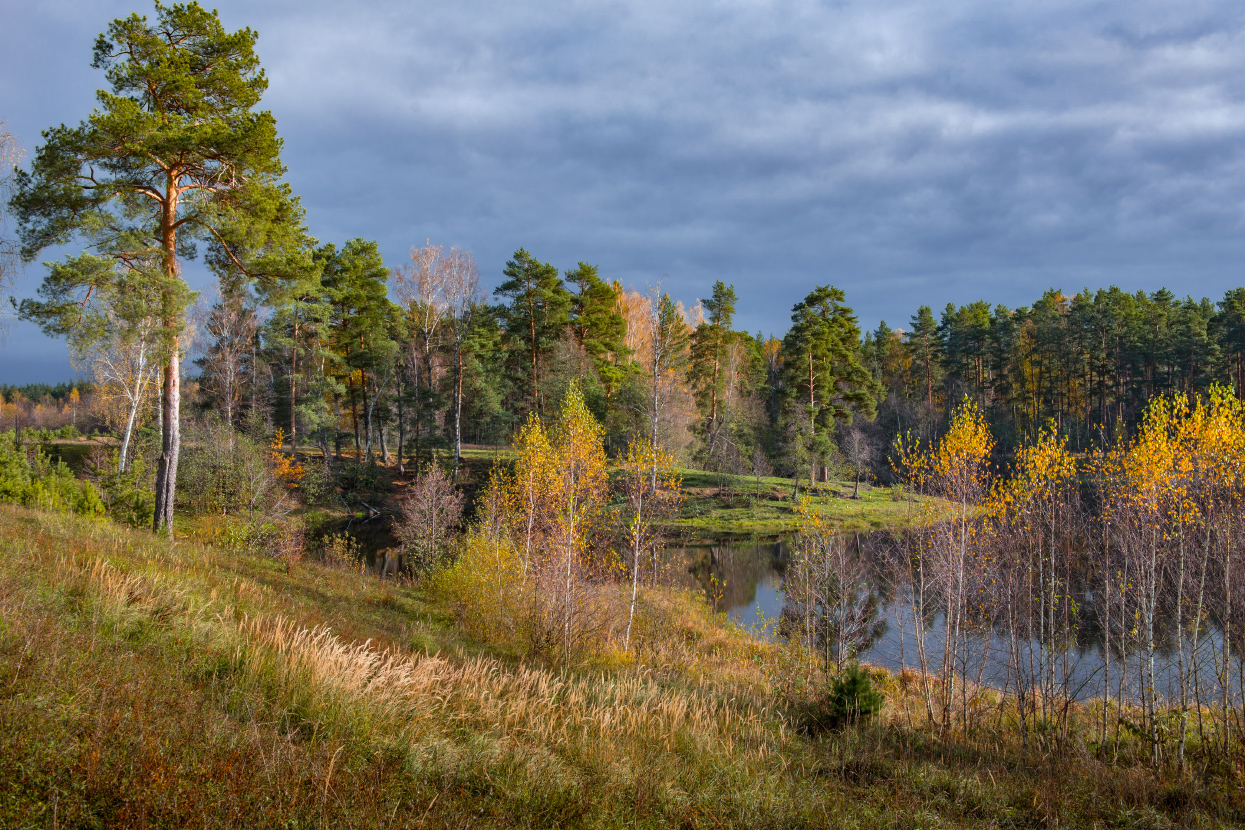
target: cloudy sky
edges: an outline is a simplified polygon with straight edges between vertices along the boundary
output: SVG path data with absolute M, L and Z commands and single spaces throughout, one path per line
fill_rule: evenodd
M 840 285 L 864 326 L 903 325 L 918 306 L 972 301 L 1025 305 L 1051 286 L 1070 291 L 1107 285 L 1215 297 L 1245 281 L 1245 6 L 1238 2 L 1010 2 L 1006 0 L 578 3 L 465 0 L 438 3 L 240 2 L 215 3 L 227 28 L 252 27 L 271 83 L 264 104 L 277 118 L 290 178 L 319 240 L 377 239 L 391 266 L 426 239 L 471 249 L 491 289 L 510 254 L 520 246 L 564 269 L 583 259 L 633 287 L 657 281 L 686 302 L 706 295 L 715 278 L 736 284 L 739 327 L 782 334 L 792 305 L 819 283 Z M 103 76 L 89 66 L 93 40 L 112 18 L 151 8 L 132 2 L 7 1 L 0 36 L 0 115 L 29 150 L 48 125 L 79 122 L 89 111 Z M 0 352 L 0 383 L 68 378 L 64 346 L 19 323 Z M 32 264 L 18 280 L 17 295 L 33 294 L 43 270 Z

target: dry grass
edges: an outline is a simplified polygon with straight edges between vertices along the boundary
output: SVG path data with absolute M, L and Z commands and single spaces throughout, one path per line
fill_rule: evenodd
M 686 594 L 652 594 L 643 612 L 638 655 L 569 669 L 512 657 L 464 637 L 444 609 L 414 587 L 311 564 L 293 566 L 183 542 L 173 545 L 109 525 L 0 507 L 0 827 L 246 827 L 621 826 L 752 827 L 1131 826 L 1229 826 L 1241 817 L 1233 782 L 1171 785 L 1142 771 L 1108 767 L 1082 752 L 1058 759 L 1022 757 L 1006 743 L 970 745 L 895 725 L 810 739 L 790 728 L 776 691 L 777 654 L 723 625 Z

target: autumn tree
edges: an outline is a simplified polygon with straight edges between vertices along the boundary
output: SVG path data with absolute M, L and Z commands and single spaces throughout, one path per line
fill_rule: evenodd
M 452 397 L 454 460 L 454 473 L 456 476 L 462 463 L 462 433 L 464 382 L 467 360 L 476 319 L 480 310 L 479 282 L 480 275 L 473 256 L 470 252 L 452 248 L 446 262 L 446 275 L 444 293 L 446 308 L 446 324 L 449 333 L 452 367 Z
M 435 365 L 438 333 L 445 319 L 448 306 L 446 291 L 448 276 L 444 246 L 429 244 L 411 248 L 410 262 L 392 270 L 390 280 L 402 310 L 405 326 L 404 346 L 405 364 L 413 375 L 412 399 L 414 404 L 414 457 L 421 458 L 421 444 L 425 427 L 431 431 L 434 425 Z M 406 424 L 400 423 L 400 430 L 404 432 Z
M 682 371 L 687 364 L 690 332 L 675 302 L 665 293 L 655 286 L 648 291 L 643 307 L 642 325 L 636 328 L 646 334 L 644 345 L 646 353 L 645 366 L 649 380 L 647 416 L 649 423 L 649 446 L 654 447 L 667 446 L 662 434 L 673 399 L 677 395 L 681 382 Z M 650 491 L 656 494 L 658 487 L 658 466 L 654 463 L 650 478 Z
M 195 361 L 200 368 L 200 393 L 210 406 L 221 415 L 228 426 L 233 427 L 237 424 L 245 386 L 259 381 L 254 376 L 254 357 L 260 328 L 254 306 L 247 298 L 237 293 L 224 295 L 209 309 L 198 327 L 202 356 Z
M 942 657 L 939 673 L 943 682 L 938 687 L 942 729 L 950 727 L 957 688 L 963 713 L 967 708 L 968 636 L 976 621 L 969 600 L 982 571 L 982 546 L 977 543 L 978 508 L 986 502 L 990 485 L 989 461 L 995 444 L 979 408 L 967 398 L 953 415 L 947 433 L 938 441 L 927 445 L 909 434 L 898 439 L 891 458 L 906 485 L 917 493 L 940 496 L 952 505 L 952 514 L 932 512 L 936 509 L 929 501 L 920 505 L 925 514 L 919 521 L 919 532 L 913 534 L 916 548 L 902 558 L 903 568 L 910 569 L 915 619 L 924 620 L 930 599 L 941 599 L 943 616 Z M 924 634 L 919 630 L 917 644 L 925 670 Z
M 49 266 L 49 273 L 39 290 L 40 300 L 26 299 L 20 304 L 23 316 L 38 323 L 46 333 L 67 338 L 72 360 L 98 380 L 104 395 L 121 404 L 122 444 L 118 462 L 118 473 L 126 470 L 133 430 L 151 390 L 153 374 L 170 344 L 160 318 L 151 311 L 158 302 L 161 279 L 153 270 L 136 264 L 123 274 L 112 259 L 84 254 Z M 80 300 L 76 298 L 83 279 L 96 287 Z
M 854 481 L 853 498 L 859 498 L 859 486 L 861 478 L 872 462 L 874 454 L 872 442 L 868 434 L 858 426 L 850 426 L 843 430 L 840 445 L 841 451 L 853 470 Z
M 998 572 L 992 582 L 996 596 L 1001 592 L 1006 628 L 1010 636 L 1010 670 L 1020 712 L 1019 723 L 1023 743 L 1027 744 L 1030 715 L 1063 730 L 1068 726 L 1069 708 L 1079 689 L 1071 689 L 1073 653 L 1080 621 L 1074 598 L 1077 541 L 1082 514 L 1076 464 L 1063 436 L 1052 425 L 1019 449 L 1011 477 L 994 487 L 987 508 L 999 531 L 996 540 Z
M 527 422 L 516 432 L 513 442 L 516 458 L 513 474 L 504 482 L 510 487 L 506 502 L 510 511 L 509 525 L 521 554 L 523 576 L 525 581 L 533 570 L 535 557 L 542 550 L 547 549 L 552 528 L 550 499 L 555 490 L 556 461 L 548 434 L 537 413 L 530 413 Z
M 401 504 L 400 518 L 395 527 L 403 552 L 409 559 L 409 564 L 415 572 L 422 575 L 432 571 L 444 561 L 462 518 L 463 498 L 440 467 L 433 464 L 417 475 Z
M 803 641 L 810 655 L 820 653 L 824 670 L 842 671 L 848 662 L 868 650 L 885 631 L 886 621 L 879 618 L 880 598 L 862 559 L 849 549 L 842 534 L 832 521 L 816 513 L 806 497 L 801 497 L 796 506 L 798 530 L 792 540 L 790 560 L 787 566 L 785 581 L 786 604 L 784 608 L 785 622 Z
M 99 287 L 95 280 L 123 281 L 136 272 L 157 280 L 159 302 L 153 308 L 167 334 L 162 396 L 163 443 L 156 478 L 155 529 L 171 527 L 180 443 L 179 418 L 182 335 L 190 292 L 180 276 L 182 259 L 193 254 L 195 240 L 207 243 L 209 263 L 221 269 L 235 269 L 249 279 L 270 281 L 310 267 L 300 205 L 283 182 L 275 120 L 267 111 L 255 111 L 268 82 L 253 49 L 257 35 L 249 29 L 227 32 L 216 15 L 195 4 L 157 5 L 155 22 L 137 14 L 113 21 L 95 43 L 93 66 L 104 71 L 111 89 L 98 92 L 99 107 L 77 127 L 60 126 L 45 131 L 30 171 L 18 173 L 12 207 L 21 225 L 22 255 L 29 262 L 44 248 L 78 239 L 116 267 L 81 269 L 75 287 L 84 297 Z M 69 259 L 63 266 L 73 270 L 82 260 Z
M 648 558 L 653 574 L 657 572 L 657 559 L 663 535 L 661 522 L 676 515 L 681 501 L 681 478 L 672 455 L 645 439 L 637 438 L 628 444 L 626 455 L 621 464 L 619 486 L 625 504 L 620 515 L 630 556 L 631 594 L 627 628 L 624 638 L 624 649 L 628 648 L 639 590 L 641 563 Z
M 563 401 L 559 419 L 552 430 L 551 445 L 556 461 L 551 502 L 552 508 L 551 539 L 564 563 L 565 582 L 561 589 L 563 653 L 569 661 L 578 601 L 577 583 L 583 567 L 603 564 L 591 561 L 590 543 L 599 522 L 607 493 L 607 461 L 604 450 L 602 428 L 586 407 L 581 390 L 573 384 Z

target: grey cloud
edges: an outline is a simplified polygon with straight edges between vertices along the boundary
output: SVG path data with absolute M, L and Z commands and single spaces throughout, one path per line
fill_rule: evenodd
M 905 321 L 917 305 L 984 298 L 1013 305 L 1028 302 L 1052 284 L 1070 289 L 1106 284 L 1215 296 L 1238 282 L 1245 183 L 1245 10 L 1231 3 L 921 2 L 515 3 L 482 1 L 450 4 L 222 3 L 225 25 L 256 28 L 271 87 L 265 103 L 278 116 L 292 183 L 303 198 L 313 230 L 321 239 L 377 238 L 394 265 L 426 237 L 470 248 L 492 279 L 518 245 L 566 268 L 581 258 L 600 263 L 605 274 L 638 285 L 667 273 L 666 287 L 688 300 L 704 295 L 714 278 L 737 283 L 742 326 L 780 332 L 793 303 L 815 284 L 832 281 L 845 287 L 864 324 Z M 36 128 L 83 116 L 99 77 L 87 67 L 92 36 L 131 6 L 109 1 L 82 11 L 66 4 L 17 9 L 18 26 L 0 35 L 2 111 L 32 145 Z

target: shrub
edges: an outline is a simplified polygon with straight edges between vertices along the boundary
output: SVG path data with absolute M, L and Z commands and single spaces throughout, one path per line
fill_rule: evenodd
M 353 569 L 359 566 L 362 561 L 363 556 L 357 540 L 347 533 L 336 533 L 323 536 L 318 545 L 321 559 L 328 566 L 346 569 Z
M 151 527 L 154 515 L 154 475 L 147 456 L 141 452 L 135 452 L 126 471 L 118 474 L 119 451 L 95 445 L 85 456 L 82 465 L 82 477 L 97 486 L 110 518 L 115 521 L 135 527 Z
M 525 582 L 522 559 L 514 547 L 505 540 L 479 531 L 474 531 L 466 535 L 459 558 L 455 563 L 431 575 L 427 583 L 430 593 L 443 599 L 453 608 L 459 624 L 476 639 L 501 645 L 517 646 L 527 641 L 530 624 L 530 601 Z
M 289 487 L 281 479 L 267 448 L 251 438 L 224 425 L 210 424 L 188 429 L 179 466 L 178 487 L 179 502 L 191 511 L 199 513 L 237 514 L 246 513 L 249 517 L 282 515 L 294 506 Z
M 838 730 L 868 723 L 880 714 L 885 697 L 875 688 L 873 679 L 867 669 L 852 661 L 833 679 L 805 683 L 787 684 L 784 695 L 788 700 L 788 714 L 801 732 L 814 736 L 828 730 Z M 788 650 L 792 656 L 798 656 L 794 651 Z
M 340 465 L 338 478 L 345 502 L 351 506 L 361 504 L 375 499 L 380 487 L 380 469 L 373 459 L 365 462 L 347 461 Z
M 299 483 L 299 487 L 304 503 L 310 506 L 324 505 L 330 502 L 336 494 L 336 481 L 329 463 L 322 463 L 313 461 L 306 464 L 303 477 Z
M 18 448 L 11 433 L 0 435 L 0 501 L 49 510 L 60 510 L 101 517 L 107 511 L 96 487 L 91 482 L 76 480 L 64 462 L 53 462 L 37 447 Z
M 153 522 L 155 501 L 152 472 L 148 463 L 142 456 L 136 456 L 121 476 L 114 473 L 100 476 L 96 480 L 106 503 L 109 515 L 116 521 L 136 527 L 150 527 Z M 112 469 L 116 468 L 116 452 L 110 458 Z
M 417 475 L 401 506 L 401 514 L 394 531 L 402 543 L 402 551 L 414 572 L 419 576 L 429 573 L 442 563 L 448 552 L 462 516 L 462 498 L 439 466 L 430 465 L 427 470 Z

